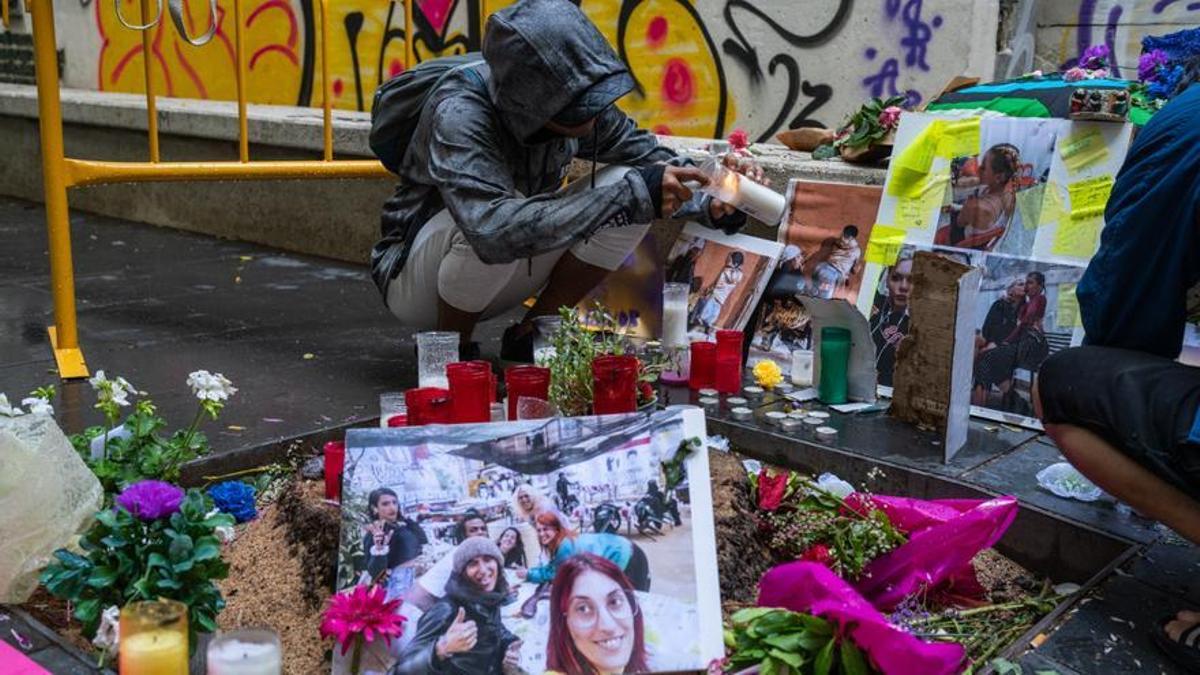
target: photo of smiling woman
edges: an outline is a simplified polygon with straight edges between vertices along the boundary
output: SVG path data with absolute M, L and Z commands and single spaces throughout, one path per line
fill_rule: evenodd
M 602 675 L 644 672 L 648 670 L 644 631 L 644 620 L 632 583 L 614 563 L 593 554 L 583 553 L 570 558 L 560 566 L 552 587 L 550 603 L 552 609 L 546 666 L 548 671 L 568 675 Z
M 368 515 L 371 522 L 364 528 L 363 547 L 367 554 L 361 565 L 371 579 L 377 579 L 385 572 L 407 563 L 419 556 L 427 538 L 420 525 L 404 517 L 401 513 L 396 492 L 389 488 L 377 488 L 368 495 Z
M 422 675 L 426 673 L 449 673 L 467 675 L 497 675 L 517 666 L 520 656 L 520 640 L 502 624 L 501 608 L 509 589 L 503 573 L 503 556 L 494 542 L 484 537 L 472 537 L 459 544 L 453 555 L 453 571 L 446 588 L 446 596 L 421 616 L 414 637 L 391 670 L 391 675 Z
M 536 583 L 545 583 L 553 581 L 563 563 L 576 555 L 586 553 L 593 554 L 615 563 L 630 580 L 638 591 L 650 591 L 651 580 L 648 560 L 643 549 L 623 536 L 606 533 L 577 533 L 571 528 L 569 520 L 558 511 L 545 511 L 536 517 L 538 540 L 550 558 L 548 563 L 527 570 L 517 570 L 517 577 Z

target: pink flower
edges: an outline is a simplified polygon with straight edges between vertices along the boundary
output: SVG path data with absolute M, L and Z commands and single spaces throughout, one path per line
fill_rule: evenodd
M 827 565 L 832 561 L 832 556 L 828 547 L 824 544 L 817 543 L 813 545 L 801 554 L 800 560 L 819 563 Z
M 401 600 L 386 600 L 386 588 L 379 586 L 357 586 L 348 593 L 339 593 L 332 596 L 329 607 L 325 611 L 319 630 L 323 639 L 333 637 L 341 647 L 343 656 L 359 637 L 370 644 L 378 635 L 390 645 L 391 638 L 401 636 L 406 618 L 396 612 Z
M 889 106 L 882 111 L 879 116 L 878 121 L 881 126 L 889 130 L 895 128 L 899 121 L 902 109 L 897 106 Z
M 172 484 L 155 480 L 143 480 L 126 487 L 115 499 L 116 504 L 141 520 L 148 522 L 168 517 L 178 511 L 185 495 L 182 489 Z
M 733 150 L 740 151 L 749 147 L 750 143 L 746 130 L 740 128 L 735 130 L 728 136 L 728 141 Z
M 760 472 L 758 479 L 758 505 L 760 509 L 767 511 L 775 511 L 783 501 L 786 491 L 790 476 L 790 472 L 773 473 L 764 466 Z
M 1069 69 L 1064 73 L 1063 78 L 1066 82 L 1077 82 L 1088 78 L 1088 73 L 1083 69 L 1078 67 L 1074 67 Z

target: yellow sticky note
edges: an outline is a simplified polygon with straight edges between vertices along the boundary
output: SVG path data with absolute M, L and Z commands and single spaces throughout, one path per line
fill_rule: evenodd
M 1098 213 L 1102 214 L 1113 189 L 1114 181 L 1108 174 L 1068 184 L 1068 191 L 1071 212 L 1075 217 L 1085 214 L 1090 217 Z
M 1031 188 L 1020 191 L 1016 194 L 1016 203 L 1025 229 L 1035 229 L 1039 226 L 1046 190 L 1046 184 L 1040 184 Z
M 924 179 L 929 173 L 940 142 L 945 124 L 944 120 L 934 120 L 894 157 L 891 163 L 892 168 L 888 185 L 888 193 L 894 196 L 912 196 L 914 191 L 919 193 Z
M 889 266 L 895 262 L 904 243 L 906 235 L 905 229 L 888 225 L 875 224 L 872 230 L 866 253 L 866 261 Z
M 1052 254 L 1083 259 L 1090 259 L 1097 249 L 1102 221 L 1102 215 L 1090 215 L 1086 212 L 1080 216 L 1073 215 L 1060 221 L 1052 245 Z
M 937 212 L 943 204 L 944 198 L 948 191 L 949 174 L 928 176 L 923 183 L 919 194 L 901 196 L 896 203 L 894 221 L 897 227 L 907 229 L 925 229 L 937 220 Z
M 1082 325 L 1078 300 L 1076 296 L 1076 284 L 1061 284 L 1058 288 L 1057 317 L 1056 321 L 1059 327 L 1074 327 Z
M 1045 187 L 1039 220 L 1039 226 L 1057 222 L 1060 221 L 1064 213 L 1064 204 L 1060 185 L 1055 182 L 1048 182 Z
M 1075 133 L 1060 143 L 1060 153 L 1069 172 L 1074 173 L 1099 162 L 1106 160 L 1109 154 L 1103 134 L 1095 127 Z
M 980 125 L 980 118 L 976 117 L 969 119 L 949 122 L 945 126 L 937 150 L 937 155 L 949 159 L 961 157 L 970 157 L 978 155 L 981 150 Z

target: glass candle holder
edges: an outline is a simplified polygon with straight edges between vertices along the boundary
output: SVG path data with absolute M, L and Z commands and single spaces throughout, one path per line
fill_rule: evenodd
M 539 366 L 543 366 L 556 355 L 556 350 L 553 344 L 553 337 L 561 326 L 562 320 L 560 316 L 553 315 L 534 317 L 534 342 L 533 347 L 534 363 Z
M 740 354 L 732 355 L 718 353 L 715 365 L 715 387 L 721 394 L 736 394 L 740 392 L 742 381 L 742 367 Z
M 477 365 L 486 370 L 490 379 L 490 402 L 498 402 L 498 379 L 491 363 L 485 360 L 476 360 L 468 362 Z
M 797 386 L 810 387 L 813 385 L 813 377 L 814 355 L 811 350 L 794 350 L 792 353 L 791 382 Z
M 123 607 L 120 614 L 119 671 L 123 675 L 177 675 L 188 672 L 188 635 L 187 606 L 181 602 L 169 600 L 131 602 Z
M 735 330 L 717 330 L 716 335 L 717 351 L 718 355 L 736 355 L 740 360 L 743 350 L 744 332 Z
M 491 385 L 491 373 L 490 366 L 485 366 L 475 362 L 457 362 L 446 365 L 446 368 L 454 423 L 480 423 L 490 421 Z
M 662 334 L 661 341 L 664 347 L 683 347 L 687 346 L 689 285 L 684 283 L 666 283 L 663 288 L 663 305 Z
M 445 365 L 459 360 L 459 336 L 458 332 L 440 331 L 416 333 L 418 364 L 418 387 L 427 387 L 448 388 L 448 382 L 445 372 Z
M 255 628 L 221 633 L 210 642 L 206 653 L 207 675 L 280 675 L 282 668 L 282 653 L 278 634 L 271 630 Z
M 593 375 L 593 414 L 600 415 L 635 412 L 637 408 L 637 389 L 638 361 L 636 357 L 624 355 L 606 355 L 595 358 L 592 363 Z
M 715 382 L 715 372 L 717 345 L 711 342 L 692 342 L 690 348 L 689 389 L 698 390 L 714 387 Z
M 380 395 L 380 428 L 386 428 L 400 426 L 405 426 L 407 422 L 407 409 L 404 392 L 389 392 Z
M 548 368 L 526 365 L 508 367 L 505 371 L 505 380 L 507 388 L 507 411 L 509 420 L 517 420 L 517 403 L 522 396 L 544 400 L 549 400 L 549 390 L 551 379 L 551 372 Z
M 453 422 L 453 410 L 448 389 L 432 387 L 409 389 L 406 393 L 406 402 L 408 410 L 408 426 L 419 426 L 429 424 L 448 424 Z
M 345 458 L 345 441 L 331 441 L 323 445 L 325 498 L 331 500 L 340 501 L 341 481 Z

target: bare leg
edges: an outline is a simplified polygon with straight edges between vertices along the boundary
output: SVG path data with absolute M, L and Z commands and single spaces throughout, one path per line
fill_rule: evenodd
M 530 324 L 535 317 L 550 315 L 557 315 L 562 306 L 572 307 L 576 305 L 610 273 L 607 269 L 583 262 L 569 251 L 561 256 L 553 269 L 545 286 L 534 305 L 527 312 L 522 323 Z
M 1070 463 L 1084 475 L 1107 492 L 1141 513 L 1163 523 L 1194 544 L 1200 545 L 1200 503 L 1138 464 L 1102 438 L 1089 430 L 1068 424 L 1045 424 L 1046 431 Z M 1035 384 L 1034 391 L 1035 411 L 1041 416 L 1040 401 Z

